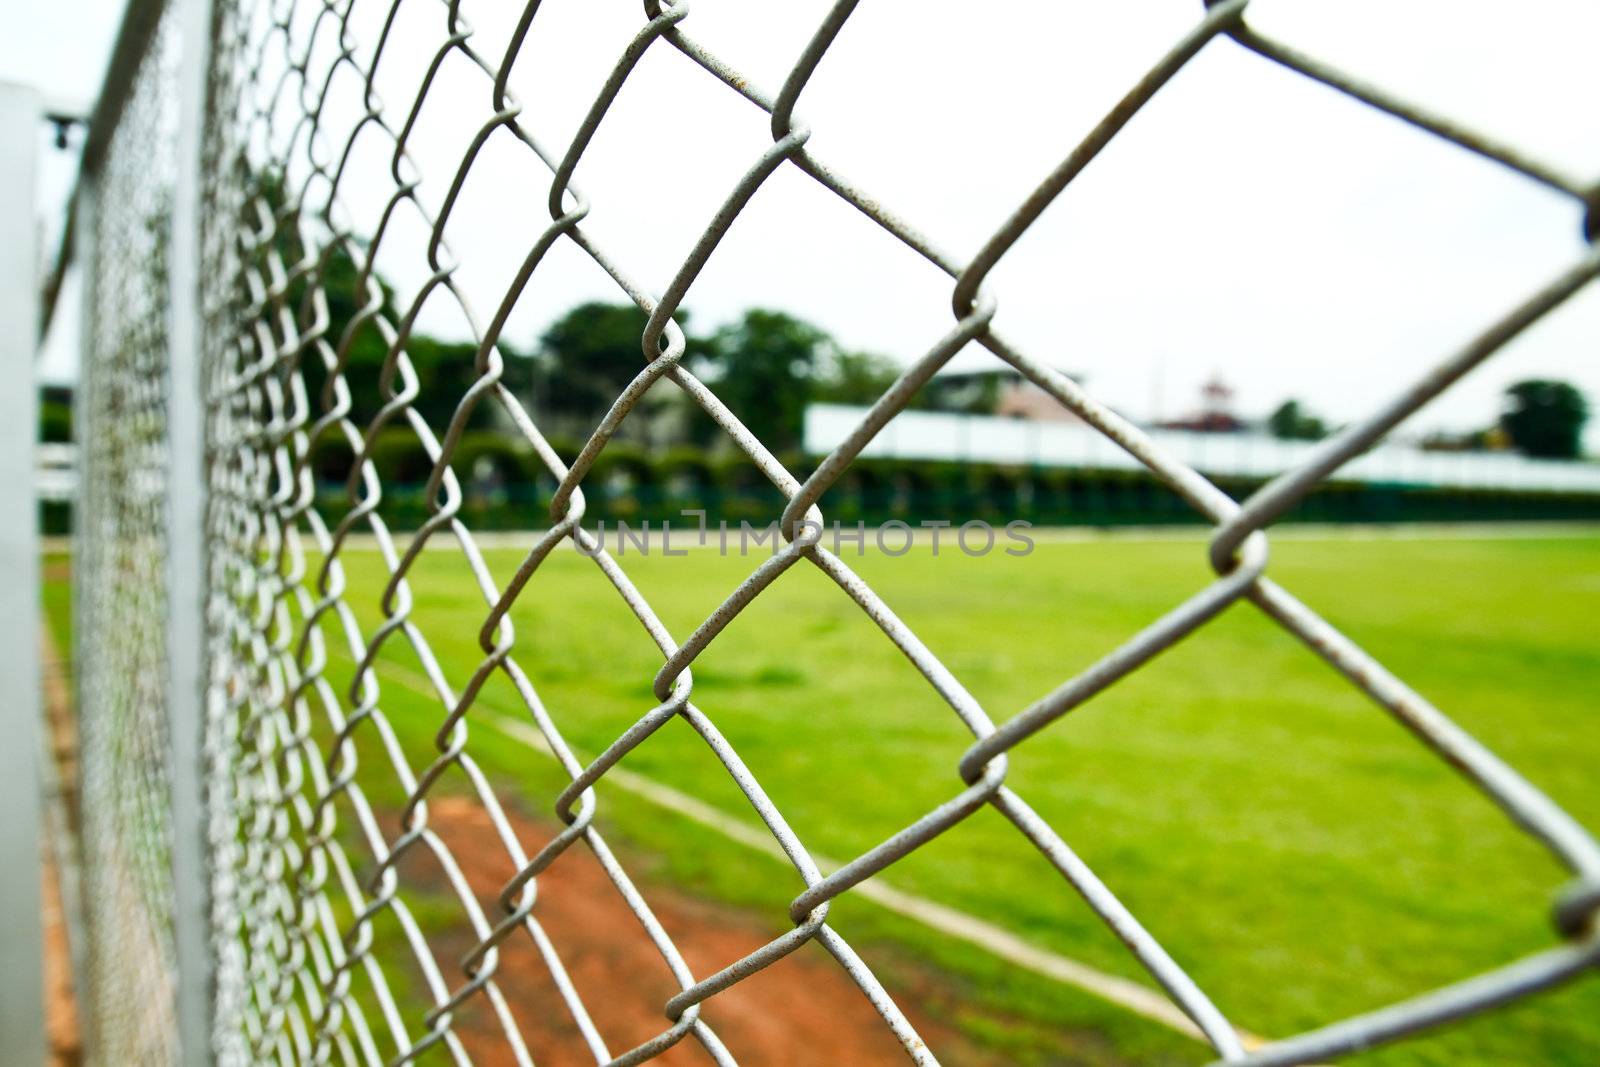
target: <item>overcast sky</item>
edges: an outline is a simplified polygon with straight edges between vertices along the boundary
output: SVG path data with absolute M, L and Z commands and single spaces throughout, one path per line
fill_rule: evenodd
M 1236 387 L 1241 414 L 1259 417 L 1289 395 L 1337 422 L 1358 417 L 1583 255 L 1579 210 L 1568 198 L 1364 107 L 1221 39 L 1212 42 L 1057 200 L 991 275 L 1000 326 L 1028 352 L 1082 376 L 1092 391 L 1135 418 L 1183 413 L 1214 372 Z M 1115 4 L 1037 0 L 864 0 L 799 101 L 815 153 L 963 259 L 970 255 L 1125 90 L 1202 14 L 1199 0 Z M 1584 0 L 1524 0 L 1513 8 L 1483 0 L 1259 0 L 1250 9 L 1255 26 L 1505 140 L 1575 175 L 1600 182 L 1600 6 Z M 784 166 L 753 198 L 684 301 L 704 330 L 754 305 L 781 308 L 825 326 L 843 345 L 913 360 L 951 325 L 949 280 L 796 169 Z M 575 175 L 594 207 L 584 227 L 635 276 L 660 291 L 735 182 L 770 142 L 766 116 L 659 41 L 624 88 Z M 528 127 L 559 156 L 641 17 L 637 0 L 544 0 L 512 81 Z M 508 136 L 495 135 L 472 171 L 448 232 L 477 315 L 484 321 L 547 217 L 548 171 Z M 1504 385 L 1530 375 L 1573 379 L 1600 405 L 1600 287 L 1592 285 L 1407 425 L 1407 433 L 1491 423 Z M 0 77 L 34 82 L 54 100 L 92 100 L 120 4 L 106 0 L 21 5 L 0 45 Z M 695 0 L 684 28 L 772 93 L 829 5 L 823 0 Z M 442 200 L 463 146 L 490 112 L 483 76 L 452 62 L 441 73 L 412 142 L 432 204 Z M 512 347 L 528 347 L 546 323 L 578 300 L 620 296 L 587 256 L 563 241 L 538 270 L 506 333 Z M 410 0 L 376 87 L 398 123 L 441 31 L 444 4 Z M 361 229 L 390 192 L 376 139 L 359 156 L 346 208 Z M 379 267 L 405 290 L 424 277 L 421 225 L 397 229 Z M 483 51 L 497 58 L 517 4 L 464 0 Z M 422 327 L 459 335 L 464 325 L 443 301 L 429 301 Z M 41 210 L 57 214 L 68 168 L 58 159 Z M 50 370 L 70 374 L 69 344 L 58 338 Z M 973 348 L 955 366 L 993 365 Z M 387 4 L 355 0 L 377 19 Z

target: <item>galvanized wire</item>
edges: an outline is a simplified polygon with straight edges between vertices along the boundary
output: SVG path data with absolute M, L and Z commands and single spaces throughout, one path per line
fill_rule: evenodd
M 1600 845 L 1555 803 L 1269 576 L 1268 526 L 1340 467 L 1600 274 L 1600 248 L 1588 253 L 1413 383 L 1240 504 L 1075 383 L 997 333 L 987 278 L 1025 232 L 1170 79 L 1205 49 L 1241 46 L 1587 205 L 1592 221 L 1600 188 L 1253 31 L 1242 0 L 1213 4 L 970 256 L 946 251 L 817 156 L 794 109 L 857 2 L 837 2 L 775 92 L 763 89 L 694 39 L 687 5 L 645 0 L 644 17 L 568 145 L 543 145 L 525 123 L 507 82 L 540 21 L 533 1 L 507 40 L 482 44 L 449 0 L 229 0 L 217 17 L 207 135 L 205 364 L 209 454 L 208 763 L 218 1058 L 223 1062 L 409 1062 L 432 1048 L 467 1062 L 455 1019 L 464 1004 L 481 998 L 516 1061 L 531 1060 L 498 977 L 502 945 L 524 938 L 549 971 L 564 1011 L 597 1063 L 641 1063 L 688 1039 L 721 1064 L 734 1059 L 701 1014 L 701 1004 L 812 941 L 832 955 L 916 1063 L 936 1060 L 879 980 L 827 920 L 834 900 L 987 806 L 1004 816 L 1108 925 L 1227 1063 L 1290 1064 L 1335 1057 L 1527 996 L 1600 963 Z M 1572 871 L 1547 951 L 1400 1004 L 1246 1051 L 1234 1023 L 1071 847 L 1007 782 L 1009 753 L 1243 600 L 1254 604 L 1398 720 Z M 805 532 L 823 524 L 822 496 L 931 375 L 971 345 L 989 350 L 1133 456 L 1215 527 L 1208 555 L 1216 580 L 1029 707 L 999 716 L 984 707 L 864 579 Z M 951 278 L 952 317 L 943 336 L 873 403 L 857 428 L 809 474 L 792 471 L 684 365 L 685 335 L 675 318 L 712 252 L 760 187 L 785 167 L 805 174 Z M 826 875 L 694 693 L 692 666 L 736 616 L 795 565 L 817 567 L 899 648 L 973 739 L 952 769 L 949 799 Z M 584 480 L 648 389 L 664 378 L 690 397 L 783 495 L 783 542 L 692 632 L 676 635 L 585 524 Z M 788 931 L 712 974 L 694 973 L 594 824 L 609 772 L 673 718 L 699 734 L 805 884 L 787 908 Z M 642 55 L 673 48 L 769 118 L 771 144 L 754 157 L 661 294 L 634 280 L 626 248 L 602 247 L 584 224 L 591 207 L 571 178 Z M 102 217 L 88 423 L 109 430 L 90 456 L 85 572 L 106 585 L 85 610 L 92 639 L 134 655 L 159 648 L 159 583 L 113 582 L 143 574 L 160 550 L 159 517 L 140 487 L 159 476 L 160 396 L 137 393 L 161 340 L 120 345 L 160 262 L 119 250 L 141 208 L 116 200 Z M 576 756 L 520 659 L 510 612 L 551 552 L 568 540 L 580 545 L 659 651 L 662 665 L 649 682 L 659 704 L 587 765 Z M 502 380 L 501 330 L 554 247 L 564 242 L 589 257 L 646 316 L 639 372 L 568 464 Z M 573 848 L 592 854 L 676 980 L 658 1035 L 627 1049 L 600 1030 L 561 960 L 562 931 L 541 924 L 538 876 Z M 495 405 L 557 483 L 549 521 L 508 583 L 496 583 L 466 522 L 453 456 L 475 409 Z M 514 142 L 551 176 L 545 198 L 549 220 L 504 292 L 466 291 L 445 228 L 489 138 Z M 549 804 L 567 829 L 530 850 L 473 755 L 472 709 L 494 677 L 507 681 L 571 781 Z M 485 605 L 474 672 L 457 690 L 413 612 L 415 565 L 424 549 L 456 553 Z M 446 426 L 433 426 L 417 411 L 418 377 L 407 350 L 412 324 L 428 299 L 448 301 L 473 328 L 476 378 Z M 516 871 L 485 910 L 429 815 L 429 799 L 447 772 L 465 781 Z M 465 62 L 482 82 L 474 135 L 460 159 L 421 158 L 407 142 L 444 61 Z M 413 535 L 394 533 L 383 520 L 372 444 L 385 427 L 406 428 L 429 455 L 428 518 Z M 436 750 L 407 752 L 387 719 L 377 662 L 397 646 L 413 655 L 438 703 Z M 461 960 L 438 959 L 400 889 L 418 856 L 434 863 L 476 944 Z M 401 8 L 433 18 L 436 52 L 408 101 L 383 102 L 373 86 Z M 392 181 L 376 232 L 356 233 L 349 222 L 345 166 L 358 136 L 380 138 L 392 153 Z M 374 267 L 401 212 L 428 228 L 427 283 L 391 308 Z M 356 331 L 376 330 L 387 346 L 380 411 L 358 422 L 345 370 Z M 355 455 L 342 514 L 313 507 L 312 450 L 342 440 Z M 375 604 L 355 602 L 342 559 L 355 534 L 371 535 L 390 578 Z M 330 322 L 327 271 L 337 255 L 357 264 L 355 321 Z M 397 825 L 364 792 L 355 772 L 365 758 L 405 795 Z M 99 828 L 101 858 L 157 827 L 159 813 L 136 813 Z M 85 725 L 123 713 L 112 678 L 85 684 Z M 354 121 L 327 106 L 335 84 L 355 77 L 365 105 Z M 146 746 L 159 735 L 159 692 L 138 703 Z M 378 37 L 357 39 L 354 11 L 386 11 Z M 112 174 L 138 150 L 119 136 L 108 149 Z M 160 917 L 160 872 L 151 870 L 145 914 Z M 148 937 L 156 971 L 171 957 L 159 928 Z M 413 1011 L 399 977 L 419 984 L 431 1006 Z M 421 193 L 421 174 L 449 183 L 437 203 Z M 135 108 L 122 118 L 128 140 L 144 137 Z M 306 367 L 319 367 L 326 388 L 309 395 Z M 334 683 L 344 661 L 356 666 L 347 688 Z M 87 813 L 112 781 L 84 792 Z M 155 773 L 159 759 L 114 773 Z M 113 283 L 133 290 L 108 304 Z
M 84 432 L 76 559 L 81 763 L 83 894 L 86 929 L 85 1051 L 92 1063 L 175 1063 L 173 904 L 165 651 L 167 312 L 166 271 L 174 169 L 157 148 L 172 137 L 176 111 L 172 83 L 177 43 L 169 25 L 154 31 L 108 149 L 90 222 L 93 253 L 80 403 Z

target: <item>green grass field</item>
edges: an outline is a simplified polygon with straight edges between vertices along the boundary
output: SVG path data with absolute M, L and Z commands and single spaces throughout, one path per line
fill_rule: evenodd
M 1548 906 L 1565 873 L 1485 799 L 1298 642 L 1244 604 L 1016 750 L 1008 782 L 1093 866 L 1238 1026 L 1283 1036 L 1487 969 L 1553 943 Z M 1593 697 L 1600 684 L 1600 537 L 1376 540 L 1305 536 L 1275 540 L 1269 572 L 1549 793 L 1587 826 L 1600 828 L 1600 726 Z M 804 564 L 779 579 L 696 661 L 694 699 L 736 746 L 808 848 L 838 859 L 859 854 L 959 790 L 955 764 L 969 740 L 956 718 L 844 592 Z M 847 558 L 1000 722 L 1088 664 L 1208 581 L 1201 537 L 1041 542 L 1030 557 L 909 554 Z M 935 969 L 963 1006 L 952 1022 L 1015 1062 L 1205 1062 L 1206 1048 L 1080 992 L 1039 978 L 847 895 L 829 920 L 880 969 L 892 991 Z M 593 562 L 565 550 L 547 560 L 516 607 L 517 654 L 571 745 L 591 757 L 655 704 L 649 686 L 661 658 Z M 1038 945 L 1123 977 L 1143 977 L 1133 959 L 1010 825 L 986 809 L 886 872 L 885 882 L 999 924 Z M 735 905 L 781 928 L 800 879 L 780 863 L 602 783 L 598 823 L 655 882 Z M 1359 1058 L 1373 1064 L 1600 1063 L 1600 975 L 1531 1002 Z M 417 563 L 414 614 L 458 689 L 480 659 L 475 636 L 486 609 L 450 541 Z M 624 556 L 621 563 L 676 636 L 685 637 L 759 561 L 698 550 L 683 558 Z M 671 721 L 622 765 L 756 824 L 741 795 L 688 724 Z M 479 721 L 468 747 L 521 812 L 546 815 L 561 781 L 551 761 Z M 419 769 L 430 755 L 440 706 L 415 687 L 416 658 L 394 641 L 385 650 L 383 707 Z M 384 571 L 376 551 L 347 552 L 352 602 L 370 633 Z M 472 713 L 522 715 L 510 685 L 497 677 Z M 364 740 L 364 782 L 388 804 L 375 741 Z M 503 583 L 522 553 L 491 549 L 487 563 Z

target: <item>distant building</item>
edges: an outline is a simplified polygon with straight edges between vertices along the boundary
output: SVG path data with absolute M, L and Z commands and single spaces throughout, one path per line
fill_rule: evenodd
M 1077 423 L 1081 420 L 1050 394 L 1013 368 L 1005 367 L 991 370 L 946 372 L 937 375 L 924 386 L 923 403 L 916 406 L 929 410 L 980 415 L 992 415 L 1030 421 Z M 1069 378 L 1078 382 L 1078 376 L 1068 374 Z
M 1157 428 L 1206 433 L 1237 433 L 1247 429 L 1246 424 L 1234 414 L 1235 391 L 1218 374 L 1214 375 L 1201 386 L 1199 406 L 1192 414 L 1177 419 L 1158 422 Z

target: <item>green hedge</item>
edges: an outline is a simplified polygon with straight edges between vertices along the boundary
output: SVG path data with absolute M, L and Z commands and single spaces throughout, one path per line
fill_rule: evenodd
M 1036 525 L 1088 525 L 1093 526 L 1194 524 L 1201 519 L 1181 498 L 1146 472 L 864 459 L 854 464 L 820 501 L 825 517 L 842 523 L 900 521 L 1028 520 Z M 587 521 L 680 522 L 683 509 L 704 509 L 710 521 L 765 523 L 779 517 L 784 500 L 751 460 L 742 456 L 712 457 L 697 449 L 679 448 L 654 456 L 627 442 L 613 442 L 603 450 L 583 483 Z M 1600 494 L 1538 492 L 1337 482 L 1321 486 L 1285 518 L 1290 521 L 1385 523 L 1407 521 L 1600 520 Z M 530 449 L 489 431 L 464 434 L 452 462 L 463 487 L 463 519 L 486 530 L 546 527 L 555 481 Z M 382 515 L 398 528 L 414 527 L 429 514 L 421 490 L 429 469 L 425 454 L 408 429 L 388 428 L 376 440 L 371 454 L 385 485 Z M 342 480 L 318 465 L 321 505 L 335 515 L 346 509 Z M 1259 487 L 1259 480 L 1219 479 L 1217 485 L 1238 500 Z M 814 468 L 815 462 L 788 455 L 780 459 L 798 477 Z M 578 449 L 568 441 L 554 445 L 569 462 Z

